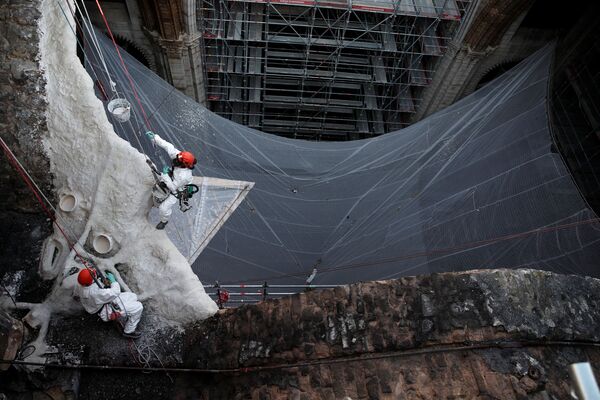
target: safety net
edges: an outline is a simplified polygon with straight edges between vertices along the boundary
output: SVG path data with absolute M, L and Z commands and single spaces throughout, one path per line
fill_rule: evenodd
M 221 179 L 206 177 L 194 177 L 192 184 L 198 187 L 198 192 L 188 200 L 184 212 L 176 212 L 172 214 L 165 229 L 171 240 L 190 263 L 194 262 L 210 241 L 244 199 L 254 184 L 247 182 Z M 153 207 L 149 216 L 153 223 L 158 223 L 160 219 L 158 209 Z
M 457 103 L 405 129 L 370 139 L 345 142 L 310 142 L 279 137 L 236 124 L 213 113 L 181 93 L 121 49 L 131 82 L 113 45 L 104 35 L 97 35 L 109 71 L 120 92 L 133 104 L 130 123 L 113 122 L 118 134 L 149 155 L 157 165 L 169 165 L 170 160 L 143 135 L 148 119 L 152 129 L 181 149 L 193 152 L 199 160 L 195 175 L 256 183 L 253 189 L 213 237 L 192 266 L 203 282 L 240 283 L 302 283 L 316 266 L 318 273 L 312 284 L 338 284 L 436 272 L 486 268 L 535 268 L 558 272 L 598 276 L 600 224 L 580 194 L 560 155 L 554 149 L 547 117 L 546 102 L 553 47 L 545 47 L 502 76 Z M 96 54 L 88 54 L 88 68 L 107 89 L 110 85 Z M 194 237 L 170 235 L 173 241 L 195 241 Z

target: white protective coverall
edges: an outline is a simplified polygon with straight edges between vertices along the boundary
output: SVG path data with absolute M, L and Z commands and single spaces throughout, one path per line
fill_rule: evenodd
M 172 207 L 176 204 L 178 200 L 173 194 L 182 189 L 187 185 L 192 183 L 193 177 L 192 170 L 188 168 L 173 167 L 173 179 L 169 175 L 163 173 L 160 178 L 162 182 L 164 182 L 171 193 L 159 206 L 159 210 L 160 220 L 167 223 L 172 213 Z M 155 143 L 165 150 L 171 159 L 175 159 L 180 152 L 181 151 L 177 149 L 170 143 L 161 138 L 157 133 L 154 136 Z
M 110 321 L 111 314 L 114 312 L 127 319 L 124 329 L 125 334 L 134 332 L 140 320 L 143 309 L 143 305 L 137 300 L 137 294 L 130 292 L 121 293 L 121 289 L 118 281 L 111 284 L 110 288 L 102 289 L 95 282 L 88 286 L 76 285 L 75 294 L 79 299 L 84 309 L 91 314 L 98 314 L 104 322 Z M 116 307 L 111 306 L 114 303 Z

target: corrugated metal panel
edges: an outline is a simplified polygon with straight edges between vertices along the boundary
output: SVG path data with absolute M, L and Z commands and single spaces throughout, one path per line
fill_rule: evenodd
M 386 51 L 396 52 L 397 50 L 396 39 L 393 30 L 393 26 L 389 21 L 385 24 L 384 29 L 381 34 L 383 47 Z
M 385 68 L 383 62 L 382 57 L 378 56 L 373 56 L 375 57 L 371 57 L 373 68 L 375 81 L 379 83 L 385 83 L 387 82 L 387 78 Z
M 424 54 L 429 55 L 438 56 L 442 55 L 442 52 L 437 35 L 437 22 L 433 21 L 418 21 L 417 27 L 419 27 L 421 34 L 421 49 Z
M 229 100 L 232 101 L 238 101 L 242 100 L 242 90 L 241 92 L 242 81 L 241 76 L 238 76 L 234 75 L 232 76 L 231 77 L 231 85 L 229 89 Z
M 356 127 L 359 132 L 364 133 L 368 133 L 369 131 L 369 126 L 366 113 L 367 114 L 365 110 L 357 110 L 356 113 L 356 117 L 357 123 Z
M 432 0 L 414 0 L 415 7 L 416 9 L 417 15 L 433 17 L 437 17 L 437 13 L 434 5 Z
M 400 0 L 399 5 L 398 3 L 397 8 L 398 12 L 403 13 L 409 14 L 413 15 L 416 14 L 416 9 L 414 5 L 413 0 Z
M 248 72 L 252 74 L 262 74 L 262 56 L 263 48 L 250 47 L 249 50 L 250 59 L 248 61 Z
M 414 102 L 413 101 L 411 97 L 402 97 L 398 99 L 398 111 L 401 112 L 411 112 L 409 113 L 415 112 Z
M 258 128 L 261 126 L 261 114 L 260 116 L 261 109 L 261 105 L 259 104 L 250 104 L 249 107 L 248 125 L 251 127 Z
M 365 105 L 368 109 L 373 110 L 377 108 L 377 100 L 375 96 L 375 91 L 372 84 L 365 84 L 364 87 L 365 95 L 364 100 L 365 98 Z
M 248 92 L 248 99 L 249 101 L 260 102 L 261 100 L 261 92 L 262 78 L 257 76 L 253 77 L 250 77 L 249 80 L 250 84 L 250 88 Z
M 262 40 L 263 26 L 264 14 L 263 16 L 262 10 L 263 6 L 258 4 L 251 4 L 251 13 L 249 17 L 249 26 L 248 39 L 252 41 L 258 41 Z
M 461 17 L 459 9 L 457 4 L 455 0 L 433 0 L 439 14 L 442 18 L 459 20 Z

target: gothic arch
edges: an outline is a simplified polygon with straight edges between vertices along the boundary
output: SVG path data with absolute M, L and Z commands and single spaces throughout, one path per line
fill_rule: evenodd
M 131 40 L 123 36 L 118 34 L 114 34 L 114 38 L 118 45 L 128 52 L 131 55 L 147 67 L 156 72 L 156 63 L 154 59 L 148 52 L 148 51 L 143 49 Z
M 475 89 L 475 91 L 487 83 L 498 77 L 515 66 L 522 60 L 519 58 L 508 58 L 500 62 L 496 63 L 492 66 L 484 70 L 479 74 L 475 78 L 477 82 Z

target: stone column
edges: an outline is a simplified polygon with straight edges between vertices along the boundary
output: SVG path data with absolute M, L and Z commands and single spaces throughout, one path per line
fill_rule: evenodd
M 196 0 L 182 0 L 181 3 L 175 0 L 160 2 L 155 0 L 151 2 L 141 2 L 141 13 L 144 21 L 146 32 L 154 43 L 155 53 L 158 60 L 158 69 L 164 73 L 163 77 L 178 89 L 201 104 L 205 104 L 206 100 L 201 52 L 199 44 L 200 35 L 197 29 L 196 18 Z
M 198 38 L 198 35 L 192 36 L 184 35 L 182 39 L 174 40 L 158 39 L 158 44 L 162 54 L 163 64 L 172 85 L 201 104 L 205 104 L 205 94 L 201 55 Z
M 192 97 L 199 103 L 206 106 L 206 96 L 204 80 L 204 74 L 201 49 L 200 48 L 200 35 L 196 32 L 195 34 L 188 36 L 184 42 L 187 49 L 187 57 L 189 68 L 189 80 L 193 94 L 188 94 Z
M 418 121 L 431 114 L 441 109 L 450 105 L 456 101 L 474 71 L 482 60 L 486 58 L 495 48 L 490 48 L 485 51 L 474 51 L 467 45 L 451 45 L 443 59 L 433 83 L 424 93 L 421 107 L 417 111 L 413 118 L 413 122 Z

